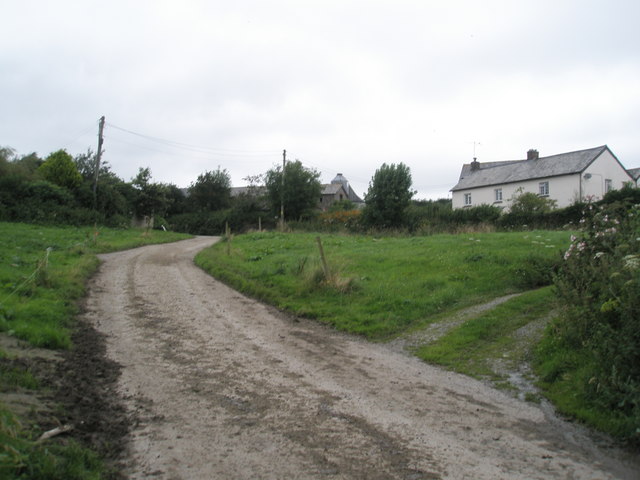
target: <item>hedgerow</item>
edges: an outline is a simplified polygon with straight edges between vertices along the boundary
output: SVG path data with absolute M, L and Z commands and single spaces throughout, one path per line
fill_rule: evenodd
M 555 277 L 555 285 L 558 296 L 564 306 L 562 314 L 552 325 L 542 346 L 540 358 L 543 365 L 543 381 L 553 384 L 574 376 L 577 388 L 572 394 L 578 396 L 591 411 L 587 417 L 601 414 L 610 417 L 608 431 L 630 441 L 640 444 L 640 205 L 616 204 L 588 205 L 580 222 L 581 232 L 574 236 Z

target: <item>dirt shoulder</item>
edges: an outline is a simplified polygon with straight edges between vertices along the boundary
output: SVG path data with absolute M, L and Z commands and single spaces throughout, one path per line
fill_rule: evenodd
M 216 239 L 202 237 L 173 244 L 153 246 L 101 256 L 104 263 L 92 282 L 81 321 L 97 330 L 95 352 L 100 359 L 100 342 L 104 348 L 106 370 L 81 356 L 76 360 L 87 364 L 90 377 L 106 378 L 102 396 L 115 399 L 104 407 L 98 399 L 87 398 L 87 419 L 93 411 L 106 408 L 117 424 L 110 439 L 117 441 L 130 425 L 124 450 L 114 449 L 120 460 L 119 470 L 128 478 L 201 479 L 292 478 L 433 479 L 638 478 L 638 460 L 601 447 L 562 421 L 551 421 L 538 406 L 520 401 L 472 379 L 436 368 L 382 344 L 371 344 L 304 320 L 292 319 L 242 295 L 209 277 L 192 264 L 193 255 Z M 111 429 L 96 419 L 87 430 L 88 435 Z M 80 385 L 93 380 L 79 376 L 72 382 Z

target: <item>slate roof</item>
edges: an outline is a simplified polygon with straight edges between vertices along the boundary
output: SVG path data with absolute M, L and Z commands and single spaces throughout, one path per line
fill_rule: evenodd
M 640 168 L 635 168 L 631 169 L 628 169 L 627 171 L 636 182 L 639 178 L 640 180 Z
M 348 182 L 348 180 L 344 177 L 342 173 L 338 173 L 334 179 L 332 180 L 331 185 L 342 185 L 344 188 L 349 200 L 355 203 L 365 203 L 355 192 L 351 187 Z
M 450 191 L 455 191 L 495 185 L 519 182 L 528 180 L 581 173 L 599 156 L 607 149 L 615 159 L 616 158 L 606 145 L 598 147 L 529 160 L 519 160 L 496 162 L 481 162 L 478 169 L 472 171 L 472 164 L 464 164 L 461 173 L 459 181 Z
M 338 193 L 340 189 L 342 189 L 343 185 L 341 184 L 336 183 L 332 183 L 330 184 L 326 184 L 322 185 L 323 190 L 322 191 L 322 195 L 334 195 Z

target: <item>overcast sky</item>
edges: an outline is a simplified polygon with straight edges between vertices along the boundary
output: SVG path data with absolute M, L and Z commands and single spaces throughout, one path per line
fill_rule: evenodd
M 235 187 L 245 184 L 243 177 L 262 173 L 282 162 L 282 152 L 321 173 L 321 180 L 328 183 L 340 171 L 362 197 L 374 173 L 382 163 L 404 163 L 410 167 L 417 198 L 442 198 L 456 184 L 461 166 L 475 155 L 482 161 L 523 159 L 530 147 L 544 156 L 607 144 L 626 168 L 640 167 L 640 0 L 608 0 L 456 1 L 362 0 L 281 1 L 205 0 L 146 1 L 130 0 L 1 0 L 0 13 L 0 145 L 14 148 L 19 155 L 36 151 L 42 157 L 62 147 L 73 155 L 97 148 L 98 118 L 106 116 L 104 155 L 115 173 L 128 182 L 141 167 L 150 167 L 154 180 L 186 187 L 206 170 L 227 169 Z

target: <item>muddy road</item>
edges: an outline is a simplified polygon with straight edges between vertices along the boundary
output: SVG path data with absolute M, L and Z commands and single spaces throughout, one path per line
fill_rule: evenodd
M 209 277 L 193 264 L 193 255 L 215 240 L 203 237 L 177 243 L 102 255 L 103 265 L 91 283 L 84 318 L 106 335 L 108 358 L 122 366 L 117 389 L 133 419 L 122 464 L 123 475 L 135 479 L 456 479 L 637 478 L 637 465 L 621 459 L 562 422 L 548 419 L 539 407 L 517 400 L 466 377 L 435 368 L 384 345 L 367 343 L 308 321 L 289 318 L 242 295 Z

